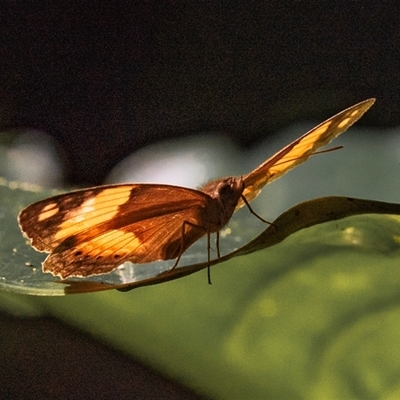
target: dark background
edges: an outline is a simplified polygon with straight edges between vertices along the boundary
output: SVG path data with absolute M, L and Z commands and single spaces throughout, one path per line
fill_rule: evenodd
M 1 66 L 0 127 L 38 128 L 55 137 L 65 151 L 68 168 L 67 181 L 72 184 L 90 185 L 100 183 L 110 168 L 127 155 L 145 145 L 163 138 L 189 135 L 205 129 L 219 129 L 247 147 L 296 119 L 324 118 L 368 97 L 377 97 L 377 104 L 360 123 L 388 126 L 399 123 L 398 103 L 400 90 L 400 31 L 398 18 L 400 7 L 394 2 L 336 1 L 296 1 L 204 2 L 170 1 L 144 2 L 102 2 L 93 1 L 38 2 L 4 1 L 0 7 Z
M 205 129 L 221 130 L 244 146 L 249 146 L 293 121 L 308 118 L 325 118 L 367 97 L 377 97 L 377 104 L 359 123 L 380 126 L 388 126 L 400 123 L 398 108 L 400 88 L 400 7 L 396 2 L 336 1 L 296 1 L 284 2 L 275 0 L 222 3 L 177 1 L 104 2 L 90 0 L 82 1 L 43 2 L 3 1 L 0 6 L 0 128 L 38 128 L 55 137 L 63 149 L 68 168 L 67 180 L 69 184 L 91 185 L 99 183 L 115 164 L 133 151 L 163 138 L 194 134 Z M 125 358 L 118 360 L 100 345 L 92 349 L 84 339 L 75 339 L 67 328 L 43 321 L 38 324 L 5 318 L 2 323 L 15 342 L 15 347 L 7 347 L 8 366 L 21 374 L 9 374 L 7 383 L 10 397 L 23 393 L 20 376 L 28 376 L 31 385 L 44 395 L 46 387 L 53 398 L 66 398 L 57 376 L 49 376 L 45 371 L 60 371 L 60 375 L 73 373 L 78 363 L 93 381 L 86 382 L 98 399 L 103 386 L 98 384 L 107 378 L 115 363 L 131 368 Z M 133 370 L 127 373 L 133 387 L 124 382 L 122 395 L 131 393 L 134 385 L 141 395 L 148 391 L 139 380 L 146 379 Z M 54 336 L 61 349 L 68 349 L 67 356 L 59 357 L 56 346 L 42 364 L 37 348 L 45 352 Z M 98 370 L 93 367 L 93 358 L 98 353 L 106 363 Z M 150 383 L 162 395 L 171 383 Z M 28 331 L 43 342 L 21 346 L 33 339 L 25 336 Z M 183 389 L 180 395 L 171 388 L 174 398 L 187 398 L 192 396 Z M 42 371 L 33 363 L 44 366 Z

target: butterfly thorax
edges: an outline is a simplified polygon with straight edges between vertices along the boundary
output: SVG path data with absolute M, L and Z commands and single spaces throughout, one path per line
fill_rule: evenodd
M 209 195 L 213 200 L 207 207 L 207 213 L 209 225 L 209 232 L 217 232 L 228 223 L 240 199 L 244 189 L 244 182 L 242 178 L 230 177 L 222 180 L 211 181 L 203 187 L 202 186 L 201 191 Z

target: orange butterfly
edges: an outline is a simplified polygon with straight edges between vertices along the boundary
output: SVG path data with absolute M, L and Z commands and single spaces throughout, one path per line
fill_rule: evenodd
M 335 115 L 285 147 L 250 173 L 242 177 L 231 177 L 210 182 L 198 190 L 175 186 L 158 184 L 122 184 L 102 186 L 80 190 L 42 200 L 23 209 L 19 215 L 19 227 L 37 251 L 50 253 L 43 264 L 43 270 L 64 279 L 68 277 L 86 277 L 110 272 L 124 262 L 145 263 L 160 260 L 176 259 L 175 267 L 183 253 L 202 236 L 207 235 L 208 243 L 208 259 L 210 263 L 210 234 L 216 232 L 217 252 L 219 258 L 219 231 L 227 224 L 235 210 L 246 204 L 250 201 L 256 197 L 264 185 L 276 179 L 295 166 L 305 161 L 319 148 L 328 143 L 356 122 L 374 103 L 376 99 L 367 99 Z

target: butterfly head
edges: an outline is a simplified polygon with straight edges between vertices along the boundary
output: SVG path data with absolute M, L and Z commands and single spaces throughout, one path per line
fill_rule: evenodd
M 234 177 L 230 177 L 221 181 L 216 188 L 216 197 L 220 199 L 222 203 L 231 205 L 236 206 L 237 203 L 244 189 L 244 183 L 243 179 Z
M 242 178 L 232 177 L 228 178 L 212 181 L 205 185 L 201 190 L 206 193 L 212 198 L 217 200 L 226 207 L 236 207 L 237 204 L 244 190 L 245 185 Z

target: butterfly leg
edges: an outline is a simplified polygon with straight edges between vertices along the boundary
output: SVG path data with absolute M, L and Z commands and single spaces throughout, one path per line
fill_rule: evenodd
M 210 237 L 210 232 L 207 232 L 207 240 L 208 260 L 207 273 L 208 283 L 211 284 L 212 284 L 211 279 L 211 272 L 210 268 L 211 258 L 210 252 L 211 248 Z M 220 239 L 219 231 L 217 231 L 216 234 L 216 242 L 217 258 L 218 260 L 221 256 L 220 255 L 219 238 Z
M 252 214 L 256 217 L 263 222 L 267 224 L 276 226 L 275 224 L 264 219 L 255 212 L 250 205 L 248 201 L 244 195 L 241 195 L 241 197 L 243 201 L 248 208 L 251 214 Z
M 177 266 L 180 260 L 182 255 L 187 248 L 186 249 L 184 243 L 185 231 L 185 227 L 188 226 L 189 226 L 203 230 L 207 232 L 205 228 L 203 226 L 197 225 L 188 221 L 184 221 L 182 225 L 182 231 L 180 247 L 179 253 L 177 258 L 173 266 L 170 270 L 170 271 L 174 270 Z
M 220 238 L 219 231 L 217 231 L 216 234 L 216 242 L 217 258 L 219 259 L 221 257 L 220 252 L 219 240 Z M 208 255 L 209 255 L 208 260 L 210 263 L 210 243 L 208 243 L 208 250 L 209 248 Z
M 208 264 L 207 269 L 208 283 L 211 284 L 211 274 L 210 270 L 211 256 L 211 233 L 202 226 L 192 223 L 188 221 L 184 221 L 182 225 L 182 231 L 180 249 L 179 254 L 172 268 L 168 272 L 173 271 L 177 266 L 180 260 L 182 255 L 186 249 L 184 245 L 185 229 L 186 226 L 189 226 L 206 231 L 207 235 L 207 260 Z M 216 232 L 216 242 L 217 258 L 220 258 L 219 236 L 219 232 Z

